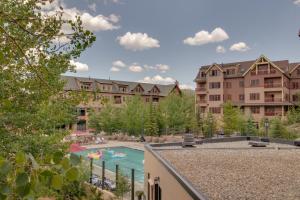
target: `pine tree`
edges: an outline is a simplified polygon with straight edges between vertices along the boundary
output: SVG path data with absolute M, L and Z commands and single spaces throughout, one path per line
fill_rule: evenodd
M 272 137 L 277 138 L 285 138 L 287 134 L 287 130 L 283 124 L 280 118 L 276 118 L 271 121 L 271 128 L 270 133 Z
M 258 131 L 256 127 L 255 122 L 254 123 L 253 119 L 251 115 L 246 122 L 245 127 L 245 131 L 243 135 L 252 136 L 253 136 L 257 135 Z
M 152 103 L 149 103 L 147 111 L 147 115 L 146 116 L 144 128 L 145 130 L 145 134 L 148 135 L 154 136 L 159 134 L 159 130 L 156 115 L 156 109 Z

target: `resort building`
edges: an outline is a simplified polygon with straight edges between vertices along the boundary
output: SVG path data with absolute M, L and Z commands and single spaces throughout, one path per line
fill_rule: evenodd
M 134 95 L 140 95 L 146 102 L 150 102 L 157 103 L 163 98 L 167 96 L 171 93 L 182 93 L 177 82 L 173 84 L 166 85 L 132 82 L 102 79 L 89 78 L 68 76 L 62 76 L 62 79 L 66 81 L 64 88 L 65 94 L 71 91 L 83 91 L 87 92 L 88 99 L 87 102 L 81 102 L 77 107 L 78 115 L 77 124 L 71 124 L 67 128 L 71 129 L 75 131 L 88 131 L 87 123 L 88 121 L 88 113 L 92 110 L 99 112 L 105 103 L 109 102 L 116 106 L 123 106 L 127 99 Z
M 271 140 L 266 147 L 252 147 L 248 142 L 258 143 L 259 138 L 251 137 L 235 137 L 229 138 L 204 139 L 202 144 L 199 143 L 192 148 L 183 148 L 181 143 L 157 144 L 148 144 L 145 146 L 144 179 L 144 189 L 147 200 L 222 200 L 226 199 L 235 200 L 242 199 L 265 200 L 294 200 L 300 198 L 300 169 L 300 147 L 294 146 L 293 142 Z
M 234 105 L 239 107 L 247 115 L 252 115 L 255 121 L 259 122 L 263 117 L 271 118 L 277 116 L 285 116 L 290 106 L 294 106 L 298 101 L 298 94 L 300 91 L 300 63 L 290 63 L 288 60 L 272 61 L 263 55 L 256 60 L 222 64 L 214 64 L 201 67 L 195 80 L 196 84 L 196 105 L 201 114 L 211 112 L 217 117 L 222 115 L 222 106 L 224 102 L 231 101 Z

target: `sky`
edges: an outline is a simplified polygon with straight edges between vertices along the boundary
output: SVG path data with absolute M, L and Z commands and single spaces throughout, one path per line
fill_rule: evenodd
M 72 62 L 76 67 L 77 73 L 68 72 L 67 75 L 130 81 L 139 81 L 165 84 L 174 83 L 176 79 L 183 88 L 194 88 L 194 79 L 200 66 L 215 63 L 222 63 L 256 59 L 262 54 L 273 60 L 282 60 L 287 59 L 293 62 L 300 61 L 300 40 L 298 33 L 300 26 L 300 0 L 160 0 L 54 0 L 53 7 L 61 4 L 71 17 L 76 14 L 81 16 L 84 27 L 94 32 L 97 38 L 93 46 L 85 51 L 80 58 Z

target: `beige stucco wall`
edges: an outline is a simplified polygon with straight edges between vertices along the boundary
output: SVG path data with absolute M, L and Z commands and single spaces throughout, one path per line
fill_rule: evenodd
M 147 187 L 148 179 L 148 173 L 150 173 L 150 179 L 154 180 L 154 177 L 159 177 L 161 190 L 162 192 L 162 200 L 191 200 L 193 199 L 184 189 L 180 184 L 156 158 L 146 149 L 144 153 L 145 159 L 144 160 L 145 186 L 144 185 L 146 197 L 147 195 L 147 191 L 148 185 Z

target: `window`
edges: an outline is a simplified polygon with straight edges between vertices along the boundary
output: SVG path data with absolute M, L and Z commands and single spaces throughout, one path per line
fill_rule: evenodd
M 149 102 L 149 97 L 146 97 L 146 102 Z
M 157 97 L 153 97 L 152 101 L 155 102 L 159 102 L 159 98 Z
M 91 83 L 89 82 L 82 82 L 81 85 L 81 89 L 85 90 L 89 90 L 91 87 Z
M 226 75 L 234 75 L 235 73 L 235 69 L 226 69 Z
M 211 70 L 210 72 L 210 76 L 219 76 L 220 74 L 218 70 Z
M 244 81 L 242 80 L 240 81 L 239 82 L 239 87 L 244 87 Z
M 126 92 L 127 90 L 127 88 L 125 87 L 120 86 L 119 89 L 120 92 Z
M 221 99 L 221 95 L 209 95 L 209 100 L 212 101 L 220 101 Z
M 121 104 L 122 102 L 121 96 L 114 96 L 114 103 L 117 104 Z
M 136 87 L 135 91 L 139 93 L 142 93 L 143 91 L 143 89 L 139 86 L 137 87 Z
M 259 100 L 260 98 L 260 94 L 258 93 L 250 93 L 250 100 Z
M 214 114 L 220 114 L 221 112 L 221 108 L 219 107 L 211 107 L 209 108 L 209 112 L 210 112 Z
M 79 111 L 79 116 L 86 116 L 86 110 L 83 108 L 79 108 L 78 113 Z
M 298 89 L 299 87 L 299 86 L 298 82 L 292 82 L 292 89 Z
M 80 120 L 77 124 L 77 130 L 80 131 L 86 131 L 86 121 L 84 120 Z
M 297 75 L 300 75 L 300 69 L 297 69 Z
M 293 95 L 292 98 L 293 101 L 295 102 L 299 101 L 299 95 Z
M 209 84 L 209 88 L 212 89 L 216 89 L 220 88 L 220 82 L 210 82 Z
M 205 72 L 201 72 L 201 76 L 200 74 L 201 77 L 206 77 L 206 76 Z
M 250 107 L 250 110 L 252 114 L 259 114 L 260 112 L 260 107 L 258 106 L 253 106 L 255 107 Z
M 227 94 L 225 99 L 229 101 L 232 100 L 232 95 L 228 94 L 228 96 Z
M 230 82 L 224 82 L 225 89 L 226 88 L 231 88 L 232 87 L 232 83 Z
M 239 100 L 242 101 L 244 101 L 244 94 L 240 94 L 239 96 Z
M 259 79 L 254 79 L 256 80 L 250 80 L 250 86 L 252 87 L 259 86 Z

